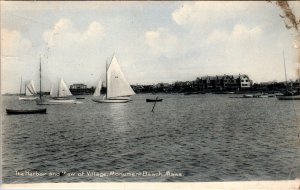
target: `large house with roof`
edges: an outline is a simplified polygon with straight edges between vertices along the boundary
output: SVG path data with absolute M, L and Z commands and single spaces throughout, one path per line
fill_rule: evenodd
M 194 82 L 196 86 L 200 89 L 211 89 L 222 90 L 231 89 L 233 90 L 246 89 L 251 87 L 252 83 L 248 75 L 242 74 L 238 74 L 240 75 L 224 75 L 208 76 L 197 78 L 195 82 Z

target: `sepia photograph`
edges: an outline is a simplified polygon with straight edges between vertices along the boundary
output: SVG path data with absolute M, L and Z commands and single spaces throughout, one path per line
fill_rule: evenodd
M 2 189 L 50 189 L 56 185 L 63 189 L 83 189 L 87 186 L 96 189 L 285 189 L 299 189 L 300 182 L 300 1 L 1 1 L 1 177 Z

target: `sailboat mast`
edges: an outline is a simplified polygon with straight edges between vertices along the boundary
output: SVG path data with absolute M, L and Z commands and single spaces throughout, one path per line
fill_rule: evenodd
M 42 88 L 41 75 L 41 55 L 40 58 L 40 91 L 39 96 L 41 100 L 42 94 Z
M 20 90 L 20 94 L 21 96 L 22 84 L 22 77 L 21 75 L 21 79 Z M 25 89 L 26 89 L 26 88 L 25 87 Z
M 285 80 L 286 90 L 288 90 L 287 81 L 287 75 L 286 68 L 285 59 L 284 50 L 283 52 L 283 60 L 284 64 L 285 76 Z
M 26 86 L 26 80 L 24 83 L 25 95 L 26 97 L 26 89 L 27 91 Z
M 58 86 L 57 97 L 60 97 L 60 85 L 62 78 L 61 79 L 58 83 Z
M 106 98 L 107 100 L 108 87 L 107 82 L 108 78 L 107 73 L 107 59 L 106 61 Z

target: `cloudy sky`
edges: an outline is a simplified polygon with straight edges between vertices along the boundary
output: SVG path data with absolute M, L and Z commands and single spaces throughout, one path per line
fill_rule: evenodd
M 58 84 L 58 78 L 63 77 L 67 84 L 82 83 L 95 86 L 99 79 L 105 80 L 105 62 L 115 54 L 124 73 L 130 84 L 146 84 L 192 80 L 199 76 L 223 74 L 248 74 L 254 82 L 274 81 L 284 81 L 283 49 L 285 53 L 288 78 L 295 79 L 297 75 L 297 49 L 295 49 L 295 31 L 286 29 L 283 20 L 279 15 L 281 11 L 273 4 L 264 2 L 172 2 L 93 2 L 1 2 L 1 87 L 2 93 L 14 93 L 19 91 L 21 76 L 25 82 L 33 79 L 38 87 L 39 81 L 39 68 L 40 56 L 42 61 L 43 90 L 49 90 L 51 84 Z M 291 2 L 292 9 L 297 13 L 300 9 L 300 2 Z

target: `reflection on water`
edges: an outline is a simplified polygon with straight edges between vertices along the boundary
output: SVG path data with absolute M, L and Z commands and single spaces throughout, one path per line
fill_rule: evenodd
M 102 104 L 91 101 L 91 97 L 87 95 L 82 104 L 68 105 L 48 105 L 46 115 L 27 115 L 7 116 L 4 109 L 2 114 L 3 134 L 3 179 L 5 183 L 64 182 L 139 181 L 221 181 L 244 180 L 277 180 L 294 179 L 300 175 L 300 161 L 297 119 L 295 113 L 300 113 L 300 101 L 279 101 L 275 98 L 249 99 L 232 99 L 227 95 L 160 95 L 163 101 L 156 104 L 154 112 L 151 112 L 154 103 L 146 103 L 145 99 L 152 95 L 135 95 L 132 102 L 120 104 Z M 39 107 L 33 102 L 18 101 L 16 96 L 9 97 L 5 96 L 2 103 L 4 108 L 19 108 L 27 109 Z M 29 171 L 60 173 L 64 171 L 69 174 L 59 176 L 43 176 L 37 177 L 16 175 L 16 171 L 24 172 Z M 88 176 L 86 172 L 98 172 L 103 177 L 95 176 Z M 70 172 L 77 174 L 82 172 L 86 175 L 79 176 L 69 176 Z M 127 176 L 133 172 L 136 176 Z

